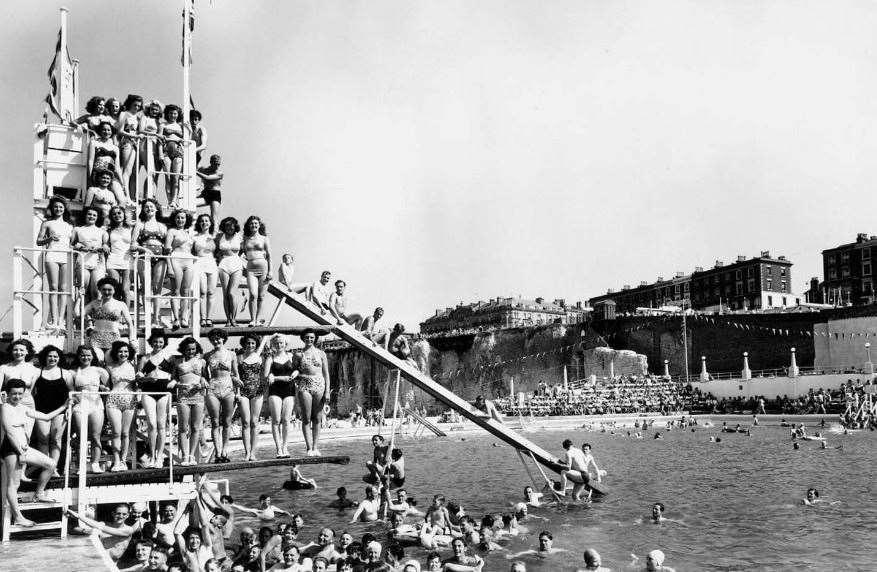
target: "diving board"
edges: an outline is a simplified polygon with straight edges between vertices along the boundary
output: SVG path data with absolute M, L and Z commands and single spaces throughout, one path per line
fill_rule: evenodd
M 308 302 L 271 282 L 267 291 L 319 325 L 333 327 L 336 335 L 352 345 L 390 368 L 399 370 L 408 381 L 496 437 L 518 450 L 522 450 L 532 454 L 533 458 L 546 467 L 558 473 L 563 469 L 554 455 L 513 431 L 508 427 L 492 418 L 486 417 L 484 413 L 476 409 L 468 402 L 419 371 L 413 363 L 401 360 L 388 351 L 365 338 L 351 325 L 336 325 L 332 316 L 328 314 L 321 314 L 319 310 Z

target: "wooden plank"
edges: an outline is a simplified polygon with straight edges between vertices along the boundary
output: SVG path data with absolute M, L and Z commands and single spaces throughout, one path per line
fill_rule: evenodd
M 318 324 L 334 328 L 334 333 L 363 352 L 393 369 L 398 369 L 407 380 L 496 437 L 519 450 L 526 450 L 532 453 L 535 459 L 551 470 L 559 473 L 563 467 L 559 465 L 555 456 L 534 443 L 516 433 L 508 427 L 494 419 L 485 417 L 484 413 L 476 409 L 466 401 L 418 370 L 413 363 L 401 360 L 382 348 L 366 339 L 350 325 L 335 325 L 330 316 L 321 314 L 309 303 L 269 282 L 268 292 L 284 301 L 293 308 Z

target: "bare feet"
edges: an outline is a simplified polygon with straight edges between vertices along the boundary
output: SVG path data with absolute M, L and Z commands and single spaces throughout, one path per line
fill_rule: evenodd
M 12 524 L 16 526 L 29 528 L 34 526 L 34 522 L 28 519 L 23 517 L 19 517 L 14 520 Z

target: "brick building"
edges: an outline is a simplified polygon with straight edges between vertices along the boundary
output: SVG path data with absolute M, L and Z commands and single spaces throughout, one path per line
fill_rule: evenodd
M 615 303 L 615 312 L 620 313 L 633 313 L 639 308 L 658 308 L 664 306 L 678 304 L 689 298 L 690 288 L 690 275 L 678 271 L 673 279 L 666 280 L 661 276 L 653 283 L 641 282 L 639 286 L 631 288 L 628 284 L 619 291 L 609 290 L 607 294 L 591 298 L 588 303 L 594 307 L 603 302 L 610 300 Z
M 819 297 L 821 301 L 843 305 L 848 304 L 858 305 L 875 303 L 875 283 L 874 270 L 877 263 L 877 236 L 870 236 L 865 233 L 859 233 L 855 242 L 842 245 L 823 251 L 824 282 L 817 287 L 821 290 L 813 295 Z
M 458 304 L 455 308 L 437 309 L 435 314 L 422 322 L 420 326 L 422 334 L 431 334 L 477 329 L 523 327 L 556 323 L 566 324 L 583 322 L 591 308 L 584 306 L 579 302 L 568 306 L 562 298 L 549 302 L 540 297 L 532 300 L 528 299 L 507 297 L 467 304 Z

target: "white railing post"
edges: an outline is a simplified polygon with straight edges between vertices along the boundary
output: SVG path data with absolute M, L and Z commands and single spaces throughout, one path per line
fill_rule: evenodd
M 200 278 L 196 275 L 192 281 L 191 287 L 191 291 L 187 293 L 182 294 L 190 296 L 191 306 L 191 315 L 190 320 L 192 331 L 192 337 L 198 339 L 201 334 L 200 298 Z
M 74 415 L 74 419 L 71 419 L 71 424 L 75 422 L 79 422 L 78 430 L 79 436 L 79 455 L 78 464 L 79 468 L 78 477 L 78 487 L 77 512 L 83 514 L 86 507 L 87 471 L 89 440 L 88 414 L 81 411 L 78 415 Z M 80 399 L 80 404 L 84 396 L 84 392 L 72 392 L 71 396 L 79 394 Z M 99 460 L 93 460 L 93 462 L 99 462 Z
M 13 265 L 12 274 L 13 296 L 13 339 L 17 339 L 21 337 L 23 329 L 22 316 L 22 259 L 22 251 L 18 248 L 13 249 Z
M 144 337 L 147 342 L 151 338 L 153 321 L 151 316 L 153 307 L 152 301 L 151 272 L 151 256 L 148 251 L 141 256 L 137 256 L 138 264 L 138 268 L 142 267 L 143 282 L 142 286 L 143 292 L 143 305 Z
M 799 377 L 799 369 L 796 362 L 796 350 L 793 346 L 791 349 L 791 361 L 788 373 L 788 377 Z
M 744 362 L 743 369 L 741 373 L 744 380 L 748 380 L 752 378 L 752 373 L 749 366 L 748 357 L 748 351 L 743 353 Z
M 700 376 L 700 380 L 703 381 L 709 381 L 709 374 L 707 370 L 706 362 L 706 358 L 705 356 L 701 356 L 702 367 Z
M 69 340 L 67 345 L 72 347 L 65 348 L 69 351 L 73 349 L 71 341 L 75 338 L 72 334 L 74 329 L 75 311 L 75 306 L 76 302 L 75 297 L 76 287 L 74 283 L 74 268 L 75 255 L 71 248 L 66 251 L 67 260 L 66 269 L 63 270 L 66 276 L 67 291 L 59 292 L 59 303 L 66 298 L 66 301 L 64 314 L 65 326 L 67 334 L 66 339 Z M 59 318 L 55 317 L 56 321 Z

